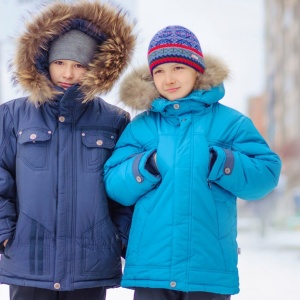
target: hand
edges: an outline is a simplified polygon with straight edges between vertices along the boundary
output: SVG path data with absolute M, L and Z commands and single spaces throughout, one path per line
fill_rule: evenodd
M 5 240 L 3 243 L 3 245 L 5 248 L 8 242 L 8 240 Z

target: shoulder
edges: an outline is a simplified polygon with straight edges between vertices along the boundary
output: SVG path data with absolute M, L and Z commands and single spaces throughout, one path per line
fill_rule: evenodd
M 159 116 L 159 114 L 151 111 L 145 111 L 136 115 L 131 122 L 133 126 L 141 126 L 141 125 L 145 126 L 154 127 L 157 122 L 156 121 Z
M 129 123 L 128 128 L 134 136 L 139 136 L 144 139 L 145 138 L 157 138 L 157 134 L 158 130 L 159 122 L 157 122 L 157 118 L 159 117 L 159 113 L 154 113 L 150 111 L 145 111 L 135 116 L 131 122 Z
M 29 102 L 27 97 L 21 97 L 23 98 L 14 99 L 6 102 L 0 105 L 0 108 L 2 112 L 6 111 L 6 112 L 11 114 L 13 115 L 19 111 L 21 110 L 25 110 L 26 107 L 36 109 L 34 105 L 30 102 Z
M 98 97 L 93 100 L 93 102 L 95 107 L 101 110 L 101 112 L 106 113 L 111 115 L 115 115 L 118 118 L 123 118 L 127 119 L 129 115 L 129 113 L 123 109 L 115 105 L 109 103 L 99 97 Z
M 213 121 L 214 123 L 226 125 L 227 124 L 235 128 L 239 127 L 240 126 L 244 123 L 251 122 L 250 118 L 245 115 L 239 111 L 235 109 L 225 105 L 219 103 L 215 103 L 213 109 Z

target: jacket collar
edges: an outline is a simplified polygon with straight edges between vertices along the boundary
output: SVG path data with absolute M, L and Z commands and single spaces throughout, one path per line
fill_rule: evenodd
M 178 116 L 191 113 L 194 114 L 202 114 L 206 113 L 211 110 L 211 105 L 217 102 L 224 97 L 225 91 L 223 84 L 222 84 L 209 90 L 196 90 L 191 93 L 185 97 L 174 101 L 170 101 L 164 98 L 157 98 L 152 102 L 150 110 L 154 112 L 158 112 L 165 116 Z
M 84 96 L 81 90 L 79 85 L 74 85 L 65 90 L 59 87 L 54 87 L 59 93 L 53 101 L 49 102 L 49 106 L 49 107 L 53 113 L 53 116 L 56 118 L 60 116 L 64 116 L 64 123 L 73 123 L 77 121 L 81 115 L 86 109 L 88 107 L 88 103 L 83 103 L 82 101 Z M 44 104 L 47 108 L 48 104 Z

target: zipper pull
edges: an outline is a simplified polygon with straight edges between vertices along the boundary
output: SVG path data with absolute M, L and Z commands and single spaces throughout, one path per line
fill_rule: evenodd
M 212 187 L 211 183 L 209 179 L 207 179 L 208 187 L 211 188 L 212 188 Z

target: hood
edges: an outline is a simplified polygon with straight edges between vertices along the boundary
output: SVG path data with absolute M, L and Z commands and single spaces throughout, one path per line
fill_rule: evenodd
M 133 32 L 133 25 L 126 19 L 127 15 L 121 8 L 108 4 L 101 4 L 96 1 L 90 1 L 85 0 L 72 3 L 55 2 L 55 3 L 42 10 L 40 14 L 34 16 L 32 21 L 26 24 L 25 31 L 19 38 L 17 42 L 16 55 L 12 64 L 13 80 L 15 84 L 20 86 L 29 96 L 30 101 L 37 105 L 42 104 L 47 101 L 52 101 L 60 92 L 50 81 L 48 69 L 48 51 L 50 43 L 58 37 L 71 29 L 78 29 L 94 37 L 99 36 L 104 41 L 99 44 L 97 51 L 85 75 L 80 89 L 83 94 L 83 101 L 86 102 L 92 100 L 96 94 L 101 94 L 109 92 L 127 66 L 132 55 L 136 41 L 136 37 Z
M 135 110 L 146 110 L 150 108 L 153 101 L 160 96 L 154 84 L 148 65 L 146 65 L 133 71 L 122 80 L 120 88 L 120 99 L 125 105 Z M 210 90 L 219 86 L 223 83 L 223 81 L 229 77 L 229 69 L 221 60 L 211 55 L 206 55 L 204 59 L 206 68 L 204 74 L 199 73 L 198 78 L 195 84 L 194 90 Z

